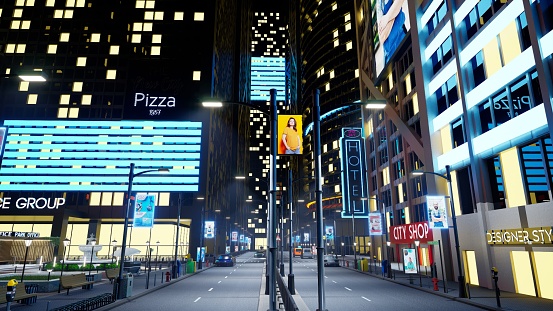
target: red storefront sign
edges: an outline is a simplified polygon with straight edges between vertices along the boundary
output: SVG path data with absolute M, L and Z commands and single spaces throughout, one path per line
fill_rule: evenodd
M 417 240 L 423 243 L 433 240 L 433 236 L 432 231 L 429 227 L 428 222 L 418 222 L 409 224 L 396 226 L 390 226 L 390 242 L 396 244 L 410 244 Z

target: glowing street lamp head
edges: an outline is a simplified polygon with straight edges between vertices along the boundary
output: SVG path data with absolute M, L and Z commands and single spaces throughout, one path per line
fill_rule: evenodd
M 223 103 L 220 101 L 206 101 L 202 102 L 202 104 L 203 107 L 214 108 L 218 108 L 223 106 Z
M 412 171 L 411 174 L 414 176 L 420 176 L 424 175 L 424 172 L 420 170 L 414 170 L 416 171 Z

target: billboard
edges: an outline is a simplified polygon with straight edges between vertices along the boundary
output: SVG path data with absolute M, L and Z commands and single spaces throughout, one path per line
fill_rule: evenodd
M 428 219 L 429 225 L 431 229 L 447 229 L 448 225 L 446 207 L 445 196 L 427 196 Z
M 310 233 L 304 233 L 304 242 L 310 242 Z
M 402 42 L 410 28 L 410 24 L 408 10 L 408 0 L 373 0 L 371 6 L 373 42 L 376 76 L 380 74 L 389 62 L 391 58 Z
M 231 235 L 231 241 L 233 242 L 237 242 L 238 236 L 238 232 L 232 232 Z
M 414 274 L 418 273 L 417 265 L 417 261 L 415 249 L 403 249 L 402 253 L 403 253 L 404 272 L 407 274 Z
M 138 228 L 138 227 L 145 228 L 152 228 L 154 223 L 155 205 L 156 200 L 155 195 L 149 195 L 146 193 L 137 193 L 134 203 L 135 203 L 134 208 L 133 227 Z
M 326 226 L 325 229 L 326 240 L 333 240 L 334 238 L 334 230 L 333 226 Z
M 278 155 L 301 155 L 303 151 L 302 144 L 302 115 L 278 115 L 278 123 L 277 127 L 278 139 Z
M 205 221 L 205 228 L 204 237 L 208 239 L 215 238 L 214 231 L 215 233 L 214 226 L 215 228 L 214 221 Z
M 240 242 L 244 242 L 244 235 L 240 235 Z
M 128 188 L 130 162 L 135 164 L 135 172 L 164 168 L 170 168 L 169 174 L 149 173 L 143 177 L 134 179 L 133 190 L 139 192 L 197 192 L 199 188 L 199 181 L 201 157 L 202 122 L 184 121 L 167 122 L 163 121 L 112 121 L 36 120 L 4 120 L 4 126 L 8 128 L 0 175 L 0 191 L 45 191 L 126 192 Z M 34 146 L 23 150 L 21 145 Z
M 369 225 L 370 235 L 381 235 L 383 234 L 382 221 L 382 215 L 379 213 L 369 213 Z
M 361 128 L 342 128 L 342 136 L 340 139 L 340 156 L 342 171 L 341 175 L 342 187 L 342 207 L 341 218 L 368 218 L 369 212 L 366 187 L 367 187 L 365 168 L 365 146 Z

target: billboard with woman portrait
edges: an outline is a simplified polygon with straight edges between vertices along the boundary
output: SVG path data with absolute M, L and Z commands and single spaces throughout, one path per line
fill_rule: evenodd
M 278 115 L 278 128 L 277 132 L 278 138 L 278 155 L 301 155 L 303 150 L 302 145 L 302 115 Z

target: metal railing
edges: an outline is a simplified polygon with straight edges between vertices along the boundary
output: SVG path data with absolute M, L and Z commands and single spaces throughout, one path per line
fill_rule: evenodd
M 52 311 L 80 311 L 93 310 L 107 305 L 115 301 L 112 294 L 108 293 L 100 295 L 80 301 L 56 308 L 49 310 Z
M 295 303 L 295 302 L 288 288 L 284 283 L 284 281 L 282 277 L 279 273 L 275 273 L 277 277 L 277 283 L 280 294 L 281 297 L 286 311 L 299 311 L 299 309 Z

